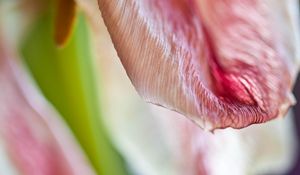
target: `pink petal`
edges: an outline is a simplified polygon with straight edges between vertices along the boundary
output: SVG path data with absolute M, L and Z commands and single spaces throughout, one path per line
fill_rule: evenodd
M 49 105 L 44 100 L 32 85 L 25 72 L 13 57 L 14 57 L 6 46 L 0 43 L 0 127 L 0 134 L 3 138 L 8 152 L 11 158 L 19 171 L 25 175 L 64 175 L 69 174 L 71 175 L 94 174 L 73 137 L 59 117 Z
M 144 0 L 140 1 L 134 0 L 98 0 L 101 12 L 117 52 L 126 71 L 133 84 L 141 96 L 147 101 L 182 113 L 199 124 L 202 128 L 210 129 L 231 127 L 236 128 L 242 128 L 254 123 L 262 123 L 283 115 L 294 102 L 291 94 L 291 90 L 296 69 L 293 65 L 293 58 L 287 57 L 291 51 L 284 37 L 278 21 L 282 16 L 273 13 L 274 8 L 264 1 L 254 0 L 236 0 L 216 1 L 203 0 L 199 1 L 193 0 Z M 294 32 L 290 29 L 290 33 Z
M 108 117 L 104 118 L 118 149 L 124 156 L 131 168 L 138 174 L 162 175 L 169 174 L 175 175 L 210 174 L 264 174 L 285 173 L 293 163 L 296 147 L 292 117 L 288 117 L 263 124 L 253 126 L 240 130 L 227 129 L 223 130 L 217 130 L 214 134 L 205 132 L 189 121 L 171 111 L 156 106 L 143 103 L 137 95 L 128 80 L 120 62 L 116 58 L 116 54 L 102 20 L 99 15 L 99 11 L 92 0 L 79 0 L 86 12 L 92 19 L 95 34 L 93 38 L 96 42 L 98 67 L 99 75 L 104 83 L 101 89 L 103 92 L 103 111 Z M 276 9 L 277 15 L 283 12 Z M 293 45 L 292 39 L 289 44 Z

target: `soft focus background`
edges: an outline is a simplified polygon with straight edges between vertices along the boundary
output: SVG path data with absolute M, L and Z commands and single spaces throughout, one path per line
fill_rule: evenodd
M 297 144 L 299 144 L 300 136 L 300 118 L 299 120 L 300 112 L 300 105 L 298 102 L 293 108 L 294 113 L 294 117 L 293 120 L 295 123 L 297 137 Z M 295 175 L 300 173 L 300 153 L 298 150 L 297 157 L 297 158 L 293 166 L 293 167 L 287 174 Z M 299 100 L 300 98 L 300 78 L 298 77 L 296 84 L 294 88 L 294 93 L 297 100 Z
M 64 32 L 59 26 L 57 16 L 59 8 L 55 2 L 50 0 L 0 0 L 0 175 L 12 175 L 16 174 L 35 175 L 66 175 L 70 174 L 87 175 L 91 174 L 114 175 L 197 175 L 214 174 L 218 175 L 229 174 L 237 175 L 248 174 L 278 174 L 295 175 L 300 174 L 300 158 L 298 148 L 300 137 L 300 107 L 299 102 L 287 116 L 264 124 L 251 126 L 241 130 L 228 129 L 224 130 L 218 130 L 214 133 L 201 130 L 186 118 L 174 112 L 146 103 L 139 97 L 126 74 L 114 49 L 101 17 L 96 0 L 78 0 L 76 7 L 63 10 L 64 14 L 69 14 L 68 10 L 74 10 L 76 15 L 74 22 L 66 26 L 71 26 L 70 35 L 66 42 L 61 45 L 55 42 L 55 29 Z M 300 100 L 300 80 L 298 80 L 294 91 L 296 98 Z

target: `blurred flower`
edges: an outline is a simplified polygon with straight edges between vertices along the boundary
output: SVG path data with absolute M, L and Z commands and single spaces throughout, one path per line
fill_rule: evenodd
M 0 172 L 10 175 L 9 171 L 16 172 L 27 175 L 51 175 L 55 174 L 59 175 L 74 174 L 94 174 L 81 150 L 77 145 L 77 143 L 63 121 L 61 121 L 57 114 L 50 104 L 46 102 L 39 92 L 35 88 L 26 71 L 25 72 L 17 59 L 17 55 L 13 50 L 15 49 L 0 31 L 0 88 L 1 92 L 0 97 L 0 131 L 1 145 L 6 149 L 12 164 L 10 171 L 6 170 L 7 167 L 0 166 Z M 0 154 L 3 159 L 4 155 Z
M 89 47 L 88 30 L 83 15 L 78 15 L 77 24 L 72 32 L 72 35 L 61 49 L 57 47 L 53 40 L 55 8 L 52 1 L 39 1 L 33 5 L 38 9 L 25 8 L 22 3 L 25 1 L 5 1 L 3 7 L 5 15 L 1 29 L 3 29 L 5 38 L 2 40 L 5 45 L 5 49 L 1 50 L 4 55 L 6 50 L 13 50 L 14 55 L 20 55 L 36 83 L 47 100 L 53 105 L 70 128 L 97 174 L 126 174 L 125 164 L 123 163 L 122 159 L 115 150 L 111 143 L 103 125 L 100 120 L 101 116 L 98 106 L 98 96 L 93 78 L 93 70 Z M 49 169 L 53 168 L 47 157 L 51 160 L 56 159 L 60 160 L 61 158 L 55 154 L 46 153 L 48 152 L 40 152 L 39 157 L 45 157 L 45 167 Z M 70 171 L 63 171 L 62 174 L 87 174 L 78 170 L 74 173 Z M 30 98 L 34 98 L 27 89 L 22 93 Z M 71 158 L 77 153 L 70 148 L 70 155 L 66 155 Z M 52 140 L 42 134 L 41 138 L 48 142 Z M 27 118 L 31 118 L 30 113 L 24 113 L 22 117 Z M 26 154 L 24 153 L 23 158 L 30 159 L 30 153 Z M 21 82 L 20 85 L 27 86 L 31 82 Z M 47 113 L 51 119 L 59 117 Z M 79 163 L 82 165 L 71 165 L 79 168 L 85 163 Z M 20 25 L 17 30 L 12 24 L 16 24 Z M 39 145 L 38 141 L 29 144 Z M 58 174 L 51 170 L 49 174 Z M 24 169 L 20 172 L 28 173 Z M 10 74 L 2 74 L 6 77 Z M 64 132 L 54 128 L 58 132 Z M 42 167 L 36 165 L 42 171 Z M 22 15 L 24 18 L 17 18 Z M 22 160 L 26 163 L 29 160 Z M 10 56 L 7 60 L 12 60 Z M 32 132 L 36 133 L 38 131 L 34 130 Z M 5 87 L 3 82 L 1 86 Z M 15 87 L 12 85 L 9 89 Z M 5 106 L 5 109 L 11 106 Z M 14 28 L 14 32 L 10 31 Z M 19 52 L 17 48 L 21 48 Z M 57 164 L 60 164 L 57 160 Z

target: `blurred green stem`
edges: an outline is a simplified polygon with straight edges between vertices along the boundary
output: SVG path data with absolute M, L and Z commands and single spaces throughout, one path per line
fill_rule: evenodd
M 55 44 L 53 37 L 53 24 L 54 14 L 52 10 L 47 10 L 34 25 L 22 44 L 21 49 L 24 60 L 41 90 L 46 97 L 56 108 L 61 114 L 70 127 L 98 174 L 107 175 L 119 175 L 128 174 L 128 171 L 123 160 L 113 147 L 106 132 L 104 125 L 100 120 L 101 116 L 99 111 L 98 96 L 94 74 L 95 75 L 89 42 L 89 34 L 86 22 L 82 14 L 79 15 L 76 23 L 74 32 L 66 46 L 62 49 L 58 49 Z

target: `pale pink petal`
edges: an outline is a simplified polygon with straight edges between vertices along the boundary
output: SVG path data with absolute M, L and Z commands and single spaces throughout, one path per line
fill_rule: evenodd
M 194 0 L 168 0 L 164 1 L 152 0 L 98 0 L 101 12 L 115 47 L 126 71 L 133 84 L 141 96 L 147 101 L 179 112 L 187 116 L 204 128 L 209 129 L 232 127 L 237 128 L 242 128 L 254 123 L 262 123 L 285 114 L 289 106 L 294 103 L 291 93 L 293 82 L 298 66 L 294 66 L 296 58 L 289 56 L 295 56 L 293 48 L 288 48 L 295 43 L 286 42 L 291 38 L 280 37 L 289 32 L 292 37 L 295 31 L 293 27 L 282 29 L 281 24 L 295 22 L 293 18 L 285 17 L 293 21 L 284 21 L 281 12 L 276 16 L 274 12 L 275 6 L 270 6 L 269 1 L 249 0 L 228 0 L 224 1 Z M 280 10 L 289 12 L 288 6 L 281 6 Z M 285 1 L 289 3 L 297 4 L 296 1 Z
M 35 88 L 25 72 L 19 64 L 14 55 L 8 47 L 11 44 L 5 43 L 5 39 L 1 36 L 0 45 L 0 131 L 0 135 L 4 142 L 5 146 L 10 158 L 17 168 L 20 173 L 26 175 L 57 175 L 76 174 L 80 175 L 84 174 L 89 175 L 94 173 L 83 154 L 82 150 L 78 147 L 77 143 L 68 129 L 66 125 L 43 98 Z
M 95 34 L 93 38 L 97 51 L 98 70 L 101 82 L 103 112 L 107 117 L 102 118 L 107 125 L 113 140 L 117 147 L 133 170 L 138 174 L 149 175 L 183 175 L 193 175 L 197 173 L 214 175 L 223 174 L 237 175 L 244 174 L 267 174 L 276 172 L 280 174 L 286 172 L 292 164 L 296 149 L 293 121 L 291 116 L 269 122 L 265 124 L 252 126 L 241 130 L 226 129 L 224 130 L 216 130 L 214 134 L 199 129 L 196 125 L 179 115 L 171 111 L 149 104 L 143 103 L 132 87 L 118 59 L 102 20 L 97 16 L 90 16 L 97 22 L 93 24 Z M 87 13 L 92 12 L 97 14 L 95 7 L 86 1 Z

